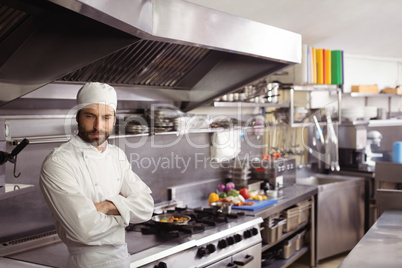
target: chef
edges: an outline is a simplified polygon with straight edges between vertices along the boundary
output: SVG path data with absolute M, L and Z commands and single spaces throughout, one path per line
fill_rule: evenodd
M 50 210 L 53 221 L 60 239 L 66 244 L 69 253 L 66 267 L 129 267 L 129 256 L 125 239 L 125 227 L 130 223 L 137 223 L 146 221 L 151 218 L 154 204 L 150 188 L 132 171 L 130 163 L 122 150 L 107 141 L 116 121 L 117 96 L 114 88 L 106 84 L 98 83 L 87 83 L 79 91 L 77 95 L 77 103 L 78 111 L 76 117 L 78 125 L 78 134 L 73 136 L 69 141 L 52 151 L 46 158 L 42 166 L 40 181 L 40 187 Z

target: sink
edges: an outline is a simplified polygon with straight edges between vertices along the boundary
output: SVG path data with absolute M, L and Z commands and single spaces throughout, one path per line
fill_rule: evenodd
M 307 185 L 313 185 L 318 186 L 319 190 L 322 190 L 329 187 L 334 188 L 341 188 L 346 186 L 344 185 L 350 184 L 354 182 L 360 178 L 347 176 L 330 175 L 320 174 L 316 174 L 316 175 L 308 177 L 302 178 L 296 178 L 296 184 Z
M 313 176 L 305 178 L 297 178 L 296 181 L 297 184 L 310 185 L 320 185 L 334 183 L 340 182 L 344 182 L 346 180 L 344 179 L 335 178 L 329 177 L 331 178 L 325 178 Z

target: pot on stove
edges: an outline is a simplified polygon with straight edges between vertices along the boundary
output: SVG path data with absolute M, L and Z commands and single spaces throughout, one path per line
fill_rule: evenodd
M 219 202 L 214 202 L 210 204 L 211 208 L 216 208 L 218 212 L 230 214 L 231 212 L 232 207 L 232 203 L 230 202 L 223 202 L 217 201 Z

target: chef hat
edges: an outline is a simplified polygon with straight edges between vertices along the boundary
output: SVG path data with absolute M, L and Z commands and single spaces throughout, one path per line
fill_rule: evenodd
M 117 104 L 117 95 L 115 89 L 109 85 L 104 83 L 94 82 L 89 82 L 84 85 L 77 93 L 77 103 L 80 107 L 84 107 L 85 105 L 97 103 L 95 104 L 105 104 L 112 107 L 116 112 Z

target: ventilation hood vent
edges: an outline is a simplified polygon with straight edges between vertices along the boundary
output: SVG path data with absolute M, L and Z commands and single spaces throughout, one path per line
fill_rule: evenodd
M 180 82 L 207 56 L 210 50 L 202 48 L 154 41 L 142 40 L 137 43 L 110 55 L 96 62 L 82 68 L 61 78 L 62 81 L 99 81 L 113 84 L 151 86 L 167 88 L 180 88 L 191 89 L 190 85 L 184 85 Z
M 136 102 L 168 101 L 172 102 L 184 111 L 188 111 L 208 102 L 217 97 L 240 88 L 287 66 L 301 61 L 301 39 L 300 35 L 199 6 L 182 0 L 148 0 L 142 1 L 122 0 L 117 4 L 113 1 L 70 0 L 36 1 L 11 0 L 0 2 L 0 105 L 4 105 L 25 95 L 24 99 L 33 98 L 42 99 L 44 104 L 46 99 L 74 99 L 77 89 L 87 81 L 96 81 L 109 83 L 117 89 L 119 99 Z M 63 85 L 63 94 L 60 94 L 60 85 Z

